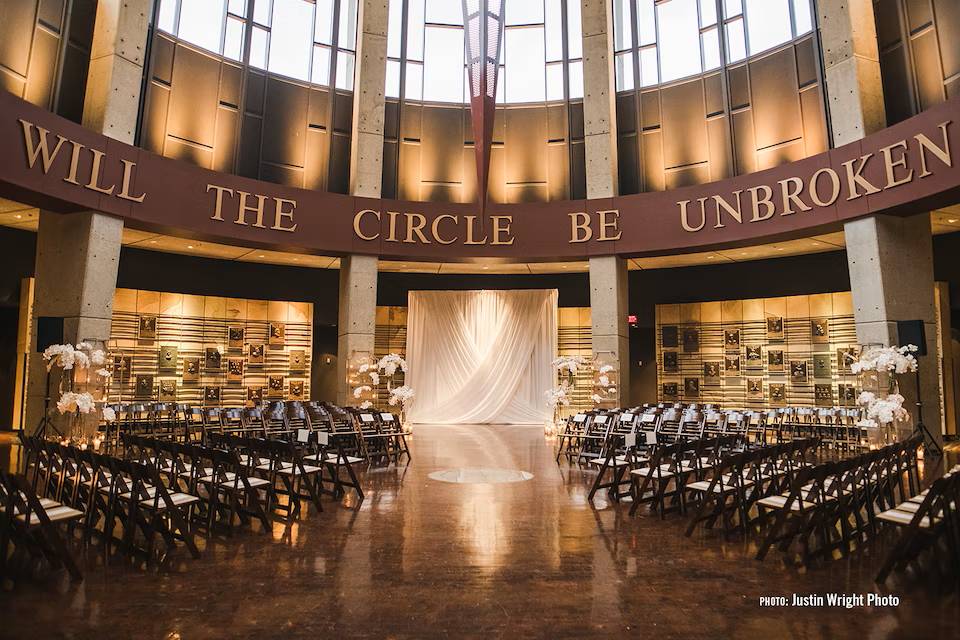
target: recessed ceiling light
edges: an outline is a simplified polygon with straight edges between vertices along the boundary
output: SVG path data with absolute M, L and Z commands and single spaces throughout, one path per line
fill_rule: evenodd
M 741 252 L 740 254 L 741 256 L 745 256 L 748 254 L 745 252 Z
M 260 258 L 262 258 L 266 257 L 262 254 L 261 254 L 256 257 Z
M 566 269 L 568 268 L 567 265 L 562 265 L 562 269 Z
M 189 249 L 193 249 L 195 247 L 192 245 L 187 245 L 188 250 Z
M 483 268 L 484 270 L 488 270 L 489 268 L 489 266 L 484 265 Z
M 781 247 L 776 247 L 776 250 L 778 251 L 782 251 L 785 250 Z
M 715 256 L 709 255 L 708 254 L 707 259 L 713 259 L 714 257 Z
M 20 219 L 23 217 L 19 214 L 16 214 L 15 217 L 16 219 Z
M 958 222 L 958 219 L 954 218 L 952 218 L 947 220 L 948 223 L 954 223 Z
M 150 240 L 149 242 L 152 244 L 157 244 L 157 241 L 155 240 Z

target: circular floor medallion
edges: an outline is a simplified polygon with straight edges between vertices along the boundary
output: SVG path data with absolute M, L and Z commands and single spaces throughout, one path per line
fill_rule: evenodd
M 510 483 L 527 481 L 535 477 L 531 472 L 513 469 L 487 468 L 458 468 L 437 471 L 429 474 L 430 479 L 444 482 L 468 484 L 487 484 Z

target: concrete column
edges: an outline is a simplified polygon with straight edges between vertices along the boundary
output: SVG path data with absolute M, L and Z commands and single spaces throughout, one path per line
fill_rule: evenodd
M 350 177 L 350 190 L 353 195 L 376 198 L 381 195 L 383 147 L 388 13 L 388 0 L 362 0 L 359 10 L 357 49 L 357 62 L 353 108 L 353 120 Z
M 362 0 L 359 9 L 357 55 L 354 98 L 350 177 L 350 190 L 352 195 L 374 198 L 381 196 L 383 149 L 388 12 L 388 0 Z M 352 352 L 368 352 L 372 357 L 374 350 L 378 265 L 377 256 L 350 255 L 341 259 L 339 295 L 337 401 L 341 405 L 354 404 L 346 380 L 348 362 Z
M 830 118 L 834 145 L 839 146 L 855 141 L 886 126 L 886 122 L 874 12 L 873 0 L 817 0 L 817 6 Z
M 602 353 L 611 354 L 618 362 L 619 382 L 616 401 L 617 406 L 628 406 L 630 402 L 629 394 L 630 384 L 629 338 L 627 331 L 628 299 L 628 274 L 625 260 L 615 256 L 592 257 L 589 262 L 590 273 L 592 333 L 592 349 L 595 356 Z
M 934 435 L 941 436 L 941 408 L 937 330 L 934 298 L 933 255 L 929 213 L 908 217 L 876 216 L 847 223 L 845 229 L 848 262 L 858 342 L 862 344 L 900 344 L 896 322 L 900 320 L 923 320 L 928 355 L 919 358 L 924 422 Z M 901 390 L 916 420 L 916 398 L 913 379 L 905 375 L 901 381 Z
M 29 433 L 39 422 L 43 414 L 46 379 L 45 362 L 36 354 L 37 336 L 37 318 L 49 316 L 63 318 L 63 341 L 74 344 L 83 340 L 107 341 L 110 336 L 112 305 L 116 283 L 123 226 L 122 220 L 91 212 L 63 215 L 41 210 L 36 255 L 34 308 L 31 326 L 28 392 L 25 430 Z M 54 381 L 52 402 L 56 402 L 56 381 Z
M 613 37 L 612 4 L 609 0 L 579 0 L 582 4 L 582 28 L 583 50 L 585 164 L 587 198 L 599 198 L 616 196 L 618 190 L 615 79 L 613 67 Z
M 152 0 L 99 0 L 97 9 L 83 113 L 83 126 L 128 144 L 134 143 L 142 85 L 148 27 Z
M 340 266 L 338 338 L 338 365 L 337 402 L 342 406 L 352 404 L 352 398 L 347 383 L 347 365 L 351 354 L 355 352 L 368 352 L 372 357 L 374 350 L 378 263 L 377 256 L 350 255 L 342 258 Z
M 607 0 L 581 0 L 583 49 L 585 161 L 587 198 L 603 198 L 616 196 L 618 191 L 615 79 L 613 67 L 613 35 L 612 4 Z M 628 282 L 625 260 L 613 256 L 589 258 L 591 296 L 593 356 L 604 351 L 618 361 L 619 379 L 617 405 L 629 405 L 629 341 L 627 333 Z

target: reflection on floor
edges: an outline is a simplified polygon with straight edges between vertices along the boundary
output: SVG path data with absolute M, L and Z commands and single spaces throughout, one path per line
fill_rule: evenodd
M 462 426 L 458 427 L 418 427 L 413 440 L 413 462 L 406 467 L 373 469 L 364 476 L 366 500 L 357 508 L 327 503 L 325 510 L 287 528 L 277 523 L 271 533 L 243 532 L 207 541 L 202 559 L 194 562 L 182 551 L 161 571 L 143 571 L 115 558 L 106 565 L 95 550 L 86 557 L 86 581 L 76 586 L 58 577 L 20 584 L 14 593 L 0 593 L 0 636 L 173 638 L 304 637 L 567 637 L 652 636 L 660 638 L 825 638 L 951 637 L 960 626 L 958 597 L 928 593 L 923 585 L 892 582 L 886 589 L 902 598 L 898 609 L 761 609 L 760 596 L 837 592 L 865 593 L 877 590 L 872 580 L 884 549 L 876 546 L 806 572 L 784 566 L 774 554 L 763 563 L 753 559 L 757 537 L 737 538 L 702 531 L 686 539 L 684 517 L 626 516 L 626 506 L 586 500 L 591 472 L 553 461 L 552 444 L 537 427 Z M 428 478 L 432 472 L 459 469 L 495 469 L 530 472 L 533 479 L 498 484 L 441 482 Z M 0 445 L 0 464 L 10 458 L 10 447 Z

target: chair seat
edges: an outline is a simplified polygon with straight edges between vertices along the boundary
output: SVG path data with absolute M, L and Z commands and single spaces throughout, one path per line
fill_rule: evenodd
M 772 508 L 783 509 L 787 503 L 788 497 L 786 496 L 778 495 L 776 496 L 768 496 L 757 501 L 758 504 Z M 794 500 L 791 504 L 791 511 L 798 511 L 802 509 L 809 509 L 813 508 L 817 505 L 812 502 L 798 500 Z
M 304 462 L 310 462 L 316 464 L 322 462 L 340 464 L 353 464 L 362 463 L 365 459 L 357 457 L 344 454 L 343 456 L 339 455 L 339 454 L 327 452 L 321 461 L 320 454 L 318 454 L 304 458 Z
M 705 492 L 710 491 L 714 493 L 727 493 L 732 492 L 736 489 L 728 485 L 721 486 L 720 482 L 713 486 L 713 481 L 705 480 L 691 483 L 685 486 L 687 489 L 695 491 Z
M 178 492 L 168 494 L 175 506 L 180 506 L 201 501 L 199 497 L 184 493 Z M 167 508 L 166 504 L 162 499 L 156 502 L 152 499 L 141 500 L 140 504 L 148 508 L 154 508 L 154 505 L 159 510 L 163 510 Z
M 672 472 L 662 468 L 659 470 L 659 474 L 655 473 L 656 469 L 652 467 L 644 467 L 646 468 L 636 469 L 631 471 L 631 474 L 643 477 L 648 476 L 657 475 L 658 477 L 665 478 L 672 477 L 676 474 Z
M 630 464 L 625 456 L 617 456 L 610 460 L 610 464 L 616 467 L 625 466 Z M 601 458 L 595 458 L 588 461 L 591 465 L 592 464 L 599 466 L 604 465 L 607 461 L 606 457 Z
M 896 524 L 905 526 L 911 524 L 916 513 L 905 511 L 896 508 L 879 513 L 876 518 Z M 929 529 L 931 525 L 929 516 L 924 516 L 919 523 L 919 528 Z
M 44 507 L 44 512 L 51 523 L 63 522 L 77 519 L 83 517 L 83 512 L 77 510 L 63 505 Z M 33 526 L 41 524 L 40 515 L 32 511 L 28 522 L 25 514 L 19 514 L 15 516 L 17 520 L 29 526 Z

